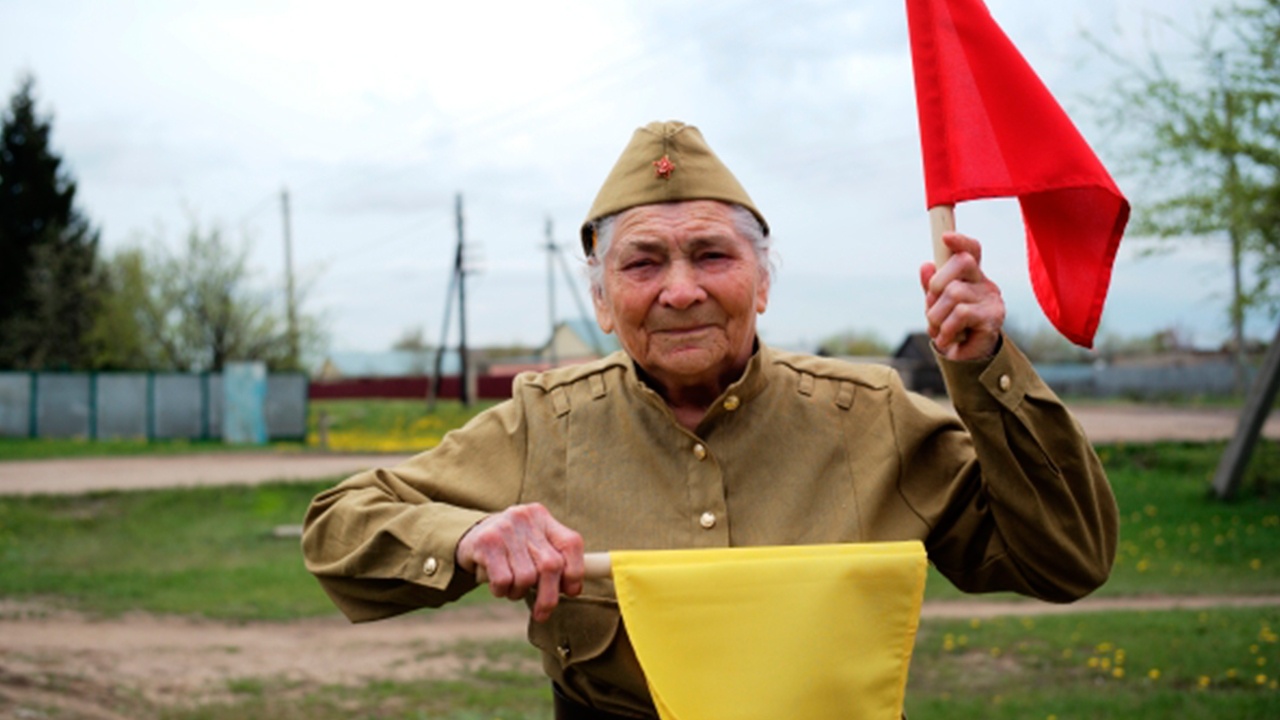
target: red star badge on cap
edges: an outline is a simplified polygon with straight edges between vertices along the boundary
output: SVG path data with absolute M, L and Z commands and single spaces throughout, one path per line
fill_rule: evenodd
M 668 179 L 676 167 L 665 154 L 662 158 L 652 163 L 655 169 L 655 176 L 660 179 Z

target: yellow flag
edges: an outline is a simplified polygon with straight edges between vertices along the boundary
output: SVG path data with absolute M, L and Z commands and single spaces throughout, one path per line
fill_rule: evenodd
M 618 601 L 633 645 L 662 720 L 899 719 L 923 595 L 927 561 L 921 542 L 653 551 L 615 551 L 610 553 Z

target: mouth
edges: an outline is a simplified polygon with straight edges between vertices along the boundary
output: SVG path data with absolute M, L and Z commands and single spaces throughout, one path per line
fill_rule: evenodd
M 682 327 L 670 327 L 657 329 L 653 332 L 675 336 L 695 334 L 709 330 L 712 326 L 707 325 L 694 325 Z

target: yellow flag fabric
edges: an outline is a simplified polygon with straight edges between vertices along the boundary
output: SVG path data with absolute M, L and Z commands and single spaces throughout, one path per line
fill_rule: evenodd
M 919 619 L 928 562 L 921 542 L 905 542 L 696 550 L 616 551 L 610 553 L 616 590 L 623 618 L 662 720 L 776 720 L 783 718 L 859 720 L 900 720 L 907 674 Z

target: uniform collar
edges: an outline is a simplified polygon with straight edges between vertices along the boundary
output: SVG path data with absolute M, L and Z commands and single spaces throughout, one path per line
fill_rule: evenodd
M 723 412 L 736 412 L 749 402 L 756 399 L 767 386 L 766 368 L 773 363 L 774 352 L 756 337 L 755 350 L 741 376 L 722 391 L 719 397 L 709 406 L 704 423 Z M 653 399 L 665 406 L 665 402 L 645 381 L 645 373 L 628 354 L 626 361 L 631 371 L 631 376 L 634 389 L 644 394 L 652 395 Z

